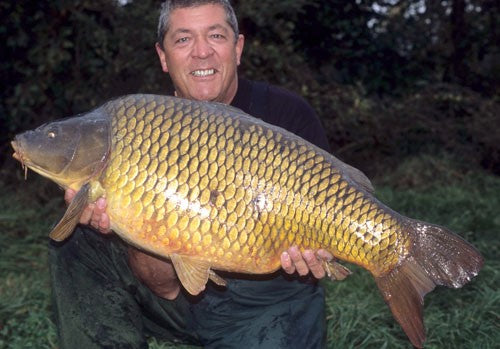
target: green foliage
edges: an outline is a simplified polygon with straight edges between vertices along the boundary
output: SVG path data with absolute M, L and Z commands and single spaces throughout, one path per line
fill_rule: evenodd
M 20 130 L 28 129 L 53 119 L 74 115 L 87 110 L 113 97 L 129 93 L 159 91 L 162 84 L 170 85 L 157 68 L 158 64 L 154 53 L 155 33 L 158 13 L 157 4 L 154 0 L 132 2 L 125 6 L 119 6 L 117 1 L 101 0 L 79 0 L 75 1 L 46 1 L 0 2 L 1 17 L 0 32 L 6 37 L 5 48 L 1 50 L 0 56 L 3 85 L 0 102 L 0 121 L 6 126 L 0 137 L 0 153 L 5 153 L 8 147 L 7 142 Z
M 489 95 L 498 94 L 499 55 L 497 22 L 500 6 L 493 1 L 372 1 L 368 0 L 348 1 L 335 0 L 331 1 L 307 1 L 293 34 L 294 43 L 316 67 L 314 71 L 316 79 L 327 83 L 334 81 L 350 84 L 360 83 L 370 92 L 395 95 L 418 86 L 442 82 L 455 82 Z
M 337 101 L 331 97 L 327 97 L 339 107 L 338 114 L 331 118 L 327 117 L 323 119 L 334 153 L 349 163 L 365 171 L 370 177 L 387 175 L 387 169 L 392 168 L 409 158 L 437 154 L 445 158 L 451 158 L 463 164 L 461 171 L 467 171 L 482 167 L 496 173 L 500 173 L 500 131 L 497 126 L 500 121 L 500 103 L 481 96 L 466 88 L 462 88 L 455 85 L 440 84 L 427 87 L 399 98 L 388 97 L 384 98 L 368 98 L 360 96 L 354 91 L 342 93 L 348 95 Z
M 45 181 L 36 178 L 33 182 L 17 189 L 4 187 L 0 182 L 2 193 L 0 200 L 0 233 L 2 237 L 0 244 L 1 255 L 0 262 L 0 348 L 53 348 L 57 347 L 55 328 L 51 320 L 50 311 L 50 294 L 47 258 L 47 240 L 46 235 L 50 225 L 55 219 L 62 200 L 61 195 L 45 204 L 33 199 L 44 197 L 54 189 L 52 185 L 48 186 Z M 27 189 L 29 193 L 23 191 Z

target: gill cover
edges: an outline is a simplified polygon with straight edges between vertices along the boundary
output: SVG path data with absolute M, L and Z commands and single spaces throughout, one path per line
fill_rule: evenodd
M 100 108 L 82 116 L 73 117 L 45 124 L 34 130 L 23 133 L 16 136 L 13 145 L 17 154 L 25 165 L 34 171 L 54 181 L 65 188 L 78 189 L 91 178 L 96 176 L 104 167 L 110 147 L 110 122 L 104 111 Z

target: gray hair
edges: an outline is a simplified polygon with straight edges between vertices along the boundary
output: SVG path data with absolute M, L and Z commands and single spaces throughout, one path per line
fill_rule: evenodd
M 157 37 L 158 42 L 163 49 L 163 41 L 166 34 L 169 29 L 170 21 L 170 16 L 173 10 L 180 8 L 195 7 L 209 4 L 216 5 L 220 5 L 224 8 L 226 15 L 226 20 L 233 31 L 235 35 L 235 43 L 238 37 L 239 32 L 237 19 L 233 8 L 228 0 L 167 0 L 162 3 L 158 26 Z

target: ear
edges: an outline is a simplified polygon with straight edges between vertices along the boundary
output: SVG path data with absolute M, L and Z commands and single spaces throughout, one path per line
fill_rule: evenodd
M 239 67 L 240 63 L 240 59 L 243 51 L 244 45 L 244 36 L 241 34 L 239 34 L 237 39 L 236 46 L 236 52 L 237 64 Z
M 168 66 L 165 52 L 159 43 L 157 42 L 155 45 L 156 51 L 158 55 L 161 65 L 163 72 L 167 73 L 168 71 Z

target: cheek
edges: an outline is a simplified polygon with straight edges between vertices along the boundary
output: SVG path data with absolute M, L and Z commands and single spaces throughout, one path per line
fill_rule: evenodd
M 184 67 L 188 65 L 189 59 L 189 55 L 185 52 L 182 50 L 174 50 L 174 52 L 170 52 L 172 53 L 166 55 L 165 58 L 166 63 L 168 66 L 169 70 L 174 72 L 180 70 Z
M 221 60 L 224 64 L 226 68 L 230 68 L 229 69 L 225 69 L 229 72 L 230 72 L 234 69 L 231 69 L 235 67 L 238 65 L 239 61 L 237 54 L 233 51 L 229 52 L 224 52 L 224 54 L 220 54 L 219 56 Z

